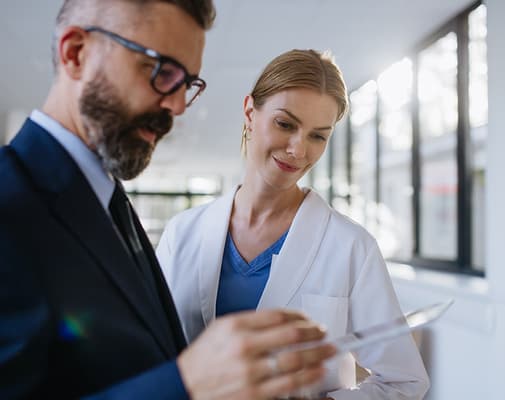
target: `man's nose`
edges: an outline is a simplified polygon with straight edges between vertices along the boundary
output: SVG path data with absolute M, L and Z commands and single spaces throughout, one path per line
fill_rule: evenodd
M 186 87 L 183 85 L 175 92 L 169 95 L 163 97 L 160 104 L 162 108 L 170 110 L 171 114 L 175 116 L 180 115 L 184 113 L 186 109 Z

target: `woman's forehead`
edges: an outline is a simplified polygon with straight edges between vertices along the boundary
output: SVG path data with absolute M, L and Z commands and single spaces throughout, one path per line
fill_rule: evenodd
M 338 113 L 338 106 L 335 100 L 330 96 L 312 89 L 302 88 L 294 88 L 279 92 L 269 97 L 262 108 L 272 112 L 282 112 L 288 114 L 292 114 L 298 119 L 321 124 L 333 125 Z

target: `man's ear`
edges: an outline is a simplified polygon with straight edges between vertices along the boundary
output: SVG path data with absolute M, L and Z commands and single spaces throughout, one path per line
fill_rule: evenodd
M 87 50 L 85 46 L 89 41 L 87 38 L 88 33 L 81 28 L 73 26 L 69 26 L 63 31 L 59 39 L 58 46 L 59 68 L 64 71 L 72 79 L 77 80 L 82 77 L 84 63 L 85 61 Z
M 254 103 L 253 99 L 251 95 L 247 95 L 244 100 L 244 115 L 245 121 L 250 124 L 252 120 L 252 115 L 254 111 Z

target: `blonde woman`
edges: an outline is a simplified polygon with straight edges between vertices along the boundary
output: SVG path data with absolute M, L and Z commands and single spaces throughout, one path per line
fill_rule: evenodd
M 401 312 L 384 262 L 375 240 L 361 227 L 333 209 L 312 189 L 299 187 L 297 183 L 319 160 L 326 148 L 335 125 L 344 115 L 348 106 L 346 88 L 340 70 L 329 57 L 312 50 L 291 50 L 277 57 L 267 65 L 250 94 L 245 97 L 242 145 L 246 166 L 243 182 L 229 193 L 209 204 L 185 211 L 170 220 L 160 242 L 157 253 L 171 290 L 188 340 L 193 341 L 215 317 L 239 310 L 282 307 L 300 310 L 327 327 L 329 337 L 337 337 L 399 316 Z M 427 390 L 429 383 L 421 358 L 411 336 L 406 336 L 397 340 L 373 346 L 328 362 L 326 379 L 312 391 L 332 399 L 421 399 Z M 356 388 L 355 362 L 370 371 L 370 376 Z

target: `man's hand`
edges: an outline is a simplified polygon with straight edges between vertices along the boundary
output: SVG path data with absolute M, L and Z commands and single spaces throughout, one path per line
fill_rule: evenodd
M 268 399 L 287 394 L 307 385 L 313 384 L 322 378 L 324 374 L 323 361 L 335 354 L 336 350 L 332 345 L 326 344 L 299 350 L 276 352 L 286 346 L 322 339 L 325 334 L 323 329 L 297 312 L 281 310 L 267 310 L 237 313 L 217 319 L 176 360 L 184 383 L 192 399 L 197 400 L 253 399 L 257 400 Z

